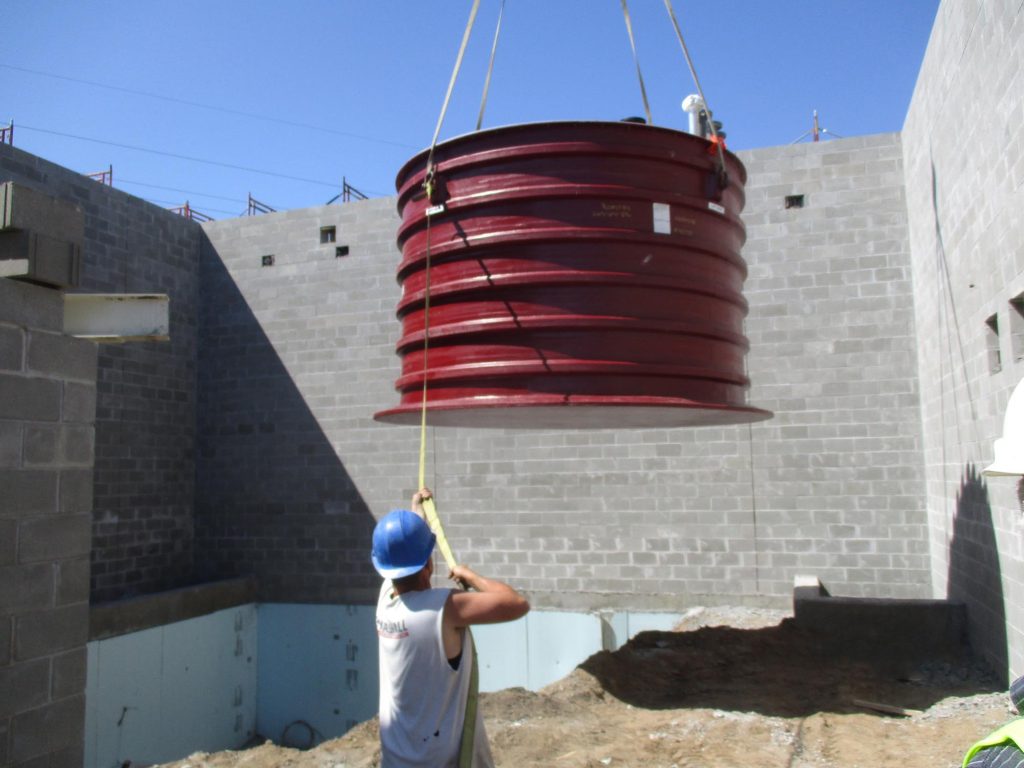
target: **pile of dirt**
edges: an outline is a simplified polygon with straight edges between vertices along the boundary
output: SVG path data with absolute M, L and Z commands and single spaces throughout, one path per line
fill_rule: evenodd
M 773 767 L 796 768 L 867 767 L 932 768 L 959 765 L 966 747 L 1013 715 L 1006 693 L 995 691 L 995 679 L 984 666 L 967 660 L 953 663 L 928 660 L 897 675 L 881 671 L 865 659 L 839 659 L 823 651 L 814 636 L 800 630 L 781 612 L 730 608 L 691 611 L 673 632 L 643 632 L 618 651 L 596 653 L 567 677 L 536 693 L 519 688 L 481 695 L 481 704 L 497 764 L 510 767 L 621 768 Z M 244 751 L 194 755 L 171 765 L 175 768 L 266 768 L 369 768 L 379 766 L 378 726 L 374 720 L 304 753 L 268 744 Z

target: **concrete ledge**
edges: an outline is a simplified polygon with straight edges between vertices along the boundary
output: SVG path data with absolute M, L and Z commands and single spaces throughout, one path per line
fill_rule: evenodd
M 256 601 L 256 580 L 252 576 L 192 586 L 126 600 L 95 605 L 90 608 L 89 640 L 100 640 L 169 624 L 205 615 L 228 608 Z
M 848 657 L 861 658 L 886 666 L 902 670 L 925 659 L 959 660 L 969 654 L 966 624 L 966 609 L 965 604 L 946 600 L 833 597 L 816 577 L 798 576 L 794 581 L 793 607 L 795 626 L 816 634 L 828 650 Z

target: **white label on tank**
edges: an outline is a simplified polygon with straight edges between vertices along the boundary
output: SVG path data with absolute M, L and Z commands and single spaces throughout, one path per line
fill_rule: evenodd
M 708 201 L 708 207 L 709 209 L 716 212 L 720 214 L 725 214 L 726 210 L 724 206 Z
M 424 213 L 427 217 L 441 213 L 443 213 L 446 209 L 445 204 L 443 203 L 427 208 Z
M 670 205 L 661 203 L 653 203 L 653 228 L 655 233 L 664 234 L 671 234 Z

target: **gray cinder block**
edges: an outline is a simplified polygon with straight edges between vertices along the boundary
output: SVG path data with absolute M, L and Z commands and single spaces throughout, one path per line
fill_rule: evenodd
M 84 737 L 85 696 L 79 695 L 17 715 L 12 719 L 10 727 L 10 760 L 16 764 L 44 755 L 79 749 Z M 46 763 L 52 766 L 52 759 Z
M 54 569 L 50 563 L 12 565 L 0 568 L 0 614 L 11 615 L 28 611 L 48 608 L 53 605 L 54 589 Z
M 60 561 L 57 565 L 55 592 L 55 605 L 62 606 L 77 603 L 88 602 L 89 596 L 90 564 L 89 557 L 81 557 L 79 558 Z
M 17 468 L 22 465 L 23 455 L 23 429 L 22 424 L 3 420 L 0 424 L 0 467 L 11 468 Z
M 64 382 L 62 421 L 66 423 L 71 422 L 93 423 L 95 419 L 96 401 L 96 383 Z
M 32 513 L 49 514 L 56 511 L 58 473 L 53 470 L 30 470 L 0 469 L 0 487 L 5 491 L 0 496 L 0 511 L 7 514 L 22 513 Z
M 47 516 L 22 521 L 19 527 L 19 537 L 18 560 L 23 563 L 60 560 L 88 554 L 91 547 L 91 516 L 87 514 Z
M 23 614 L 15 617 L 14 650 L 14 660 L 19 662 L 51 655 L 84 646 L 88 636 L 88 604 L 77 604 L 56 609 Z
M 0 230 L 32 230 L 45 233 L 52 238 L 80 243 L 84 241 L 84 216 L 82 210 L 75 204 L 38 191 L 23 184 L 10 181 L 0 184 Z
M 0 419 L 35 421 L 58 421 L 60 416 L 62 388 L 59 381 L 36 377 L 26 377 L 0 373 Z
M 35 661 L 23 663 L 8 667 L 0 667 L 0 719 L 33 709 L 47 703 L 50 697 L 51 664 L 49 659 L 41 659 Z
M 24 335 L 22 329 L 15 327 L 0 327 L 0 370 L 13 371 L 21 371 L 24 363 Z
M 59 477 L 59 512 L 67 514 L 78 513 L 87 513 L 92 511 L 94 490 L 93 485 L 94 473 L 92 468 L 84 469 L 61 469 Z
M 16 560 L 17 528 L 17 519 L 0 519 L 0 566 L 5 566 L 14 564 Z
M 81 264 L 81 244 L 63 241 L 38 232 L 26 230 L 0 231 L 0 277 L 21 279 L 53 288 L 71 288 L 79 285 Z
M 10 662 L 12 654 L 12 638 L 13 618 L 8 616 L 0 616 L 0 667 L 8 665 Z M 0 732 L 0 741 L 3 740 L 2 732 Z
M 87 382 L 95 382 L 97 373 L 97 348 L 94 343 L 59 334 L 30 332 L 28 336 L 28 344 L 27 367 L 29 371 L 49 374 L 67 379 L 78 379 Z
M 87 655 L 85 646 L 52 657 L 52 670 L 51 695 L 53 700 L 58 700 L 75 695 L 86 689 Z
M 60 292 L 44 287 L 7 279 L 0 279 L 0 321 L 12 323 L 26 327 L 58 332 L 63 328 L 63 298 Z

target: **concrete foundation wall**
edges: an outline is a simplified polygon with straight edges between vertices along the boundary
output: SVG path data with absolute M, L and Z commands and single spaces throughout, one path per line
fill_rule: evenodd
M 817 573 L 834 594 L 883 597 L 926 597 L 928 568 L 914 334 L 899 136 L 888 135 L 743 153 L 750 172 L 746 213 L 749 316 L 751 403 L 776 411 L 775 420 L 749 427 L 601 431 L 431 430 L 428 474 L 456 554 L 528 591 L 538 607 L 676 610 L 697 603 L 784 603 L 796 573 Z M 366 562 L 373 519 L 407 500 L 416 480 L 419 430 L 374 423 L 372 413 L 395 404 L 397 301 L 394 201 L 386 199 L 204 224 L 211 251 L 204 258 L 204 315 L 202 324 L 199 495 L 203 548 L 221 577 L 251 570 L 259 575 L 263 599 L 364 602 L 376 598 L 376 578 Z M 785 209 L 785 196 L 804 194 L 804 208 Z M 336 242 L 320 244 L 320 230 L 335 225 Z
M 93 425 L 96 395 L 96 345 L 63 335 L 63 300 L 61 292 L 0 277 L 0 766 L 48 765 L 57 768 L 76 768 L 82 761 L 92 499 Z
M 993 458 L 992 440 L 1001 436 L 1005 407 L 1013 387 L 1024 377 L 1022 305 L 1012 303 L 1024 297 L 1024 76 L 1024 7 L 1011 0 L 956 0 L 941 4 L 903 132 L 916 319 L 920 332 L 918 342 L 933 594 L 966 601 L 971 640 L 987 655 L 996 670 L 1008 670 L 1011 678 L 1024 672 L 1024 553 L 1022 546 L 1022 488 L 1016 477 L 984 477 L 980 472 Z
M 180 586 L 193 578 L 193 510 L 195 465 L 196 365 L 199 254 L 202 234 L 196 223 L 5 144 L 0 144 L 0 181 L 13 180 L 80 206 L 85 218 L 80 290 L 92 293 L 152 292 L 169 294 L 171 302 L 170 327 L 171 341 L 102 346 L 99 352 L 96 397 L 95 470 L 95 507 L 92 556 L 92 600 L 103 601 Z

